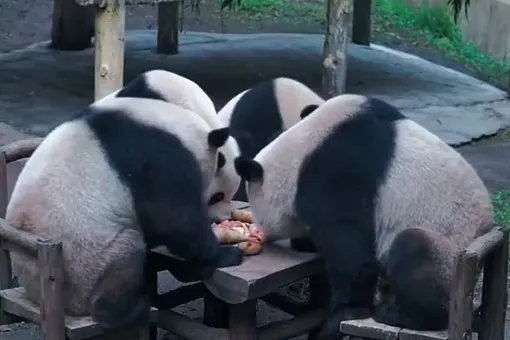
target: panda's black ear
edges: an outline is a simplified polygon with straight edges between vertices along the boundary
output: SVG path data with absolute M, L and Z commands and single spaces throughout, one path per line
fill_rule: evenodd
M 226 159 L 223 153 L 221 152 L 219 152 L 218 155 L 217 167 L 217 171 L 224 167 L 226 163 Z
M 230 131 L 228 126 L 223 128 L 215 129 L 210 132 L 208 136 L 208 143 L 211 147 L 218 148 L 224 145 L 230 135 Z
M 263 179 L 263 169 L 261 165 L 256 161 L 252 159 L 241 156 L 238 156 L 234 161 L 235 170 L 242 179 L 249 182 L 259 181 Z
M 318 108 L 318 105 L 312 104 L 311 104 L 302 109 L 300 116 L 302 120 L 303 119 Z

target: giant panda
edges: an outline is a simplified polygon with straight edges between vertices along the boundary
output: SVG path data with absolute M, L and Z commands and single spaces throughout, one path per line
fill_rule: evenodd
M 223 123 L 229 126 L 232 137 L 236 140 L 241 154 L 252 158 L 263 148 L 282 132 L 295 124 L 314 110 L 325 101 L 319 95 L 305 85 L 291 78 L 281 77 L 261 82 L 252 88 L 242 92 L 235 96 L 219 111 L 218 115 Z M 246 193 L 244 183 L 241 184 L 234 198 L 246 201 Z
M 92 104 L 75 117 L 58 126 L 48 134 L 27 162 L 19 176 L 7 208 L 6 219 L 16 228 L 41 237 L 62 241 L 65 271 L 63 299 L 66 315 L 91 315 L 102 327 L 113 328 L 147 319 L 149 314 L 149 300 L 143 283 L 144 265 L 146 249 L 165 245 L 171 253 L 191 263 L 212 267 L 238 266 L 243 259 L 238 247 L 220 245 L 211 228 L 208 216 L 205 191 L 215 172 L 218 150 L 228 138 L 228 128 L 212 129 L 198 116 L 179 106 L 157 100 L 133 98 L 115 98 Z M 40 301 L 38 270 L 34 262 L 21 253 L 12 252 L 13 270 L 30 299 L 37 303 Z
M 447 328 L 449 293 L 455 254 L 493 226 L 493 210 L 487 189 L 472 166 L 455 150 L 426 129 L 404 116 L 393 106 L 375 98 L 345 94 L 328 100 L 310 115 L 283 133 L 251 159 L 243 156 L 235 159 L 236 170 L 247 183 L 247 196 L 256 221 L 269 241 L 294 236 L 309 235 L 325 263 L 332 287 L 332 312 L 319 334 L 318 339 L 334 339 L 341 320 L 360 319 L 372 316 L 376 321 L 390 325 L 420 330 L 433 330 Z M 388 282 L 391 293 L 374 306 L 374 297 L 378 274 Z
M 141 74 L 126 85 L 103 99 L 126 97 L 141 98 L 148 98 L 165 101 L 180 106 L 197 114 L 208 123 L 210 127 L 217 129 L 227 126 L 220 121 L 213 102 L 200 86 L 191 80 L 175 73 L 163 70 L 155 69 Z M 230 218 L 233 207 L 232 200 L 240 184 L 240 179 L 233 166 L 233 160 L 239 153 L 237 144 L 233 138 L 229 137 L 227 141 L 220 149 L 217 172 L 208 190 L 208 197 L 209 214 L 212 220 L 217 222 Z

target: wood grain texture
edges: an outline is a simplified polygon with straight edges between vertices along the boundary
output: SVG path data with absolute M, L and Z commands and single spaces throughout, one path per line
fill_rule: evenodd
M 95 25 L 95 91 L 95 101 L 96 101 L 110 94 L 123 86 L 124 58 L 125 22 L 125 0 L 105 0 L 106 7 L 97 9 Z
M 347 62 L 348 30 L 352 16 L 352 0 L 328 0 L 327 7 L 327 29 L 323 52 L 323 64 L 322 87 L 322 91 L 324 98 L 328 99 L 344 92 L 345 92 Z

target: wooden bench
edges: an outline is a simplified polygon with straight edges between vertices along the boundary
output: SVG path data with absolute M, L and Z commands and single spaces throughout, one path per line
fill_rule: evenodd
M 447 330 L 434 332 L 425 332 L 393 327 L 377 323 L 372 319 L 345 321 L 341 323 L 340 330 L 348 339 L 355 340 L 367 339 L 382 340 L 471 340 L 473 332 L 478 333 L 478 340 L 505 340 L 505 317 L 507 302 L 507 282 L 509 233 L 507 228 L 502 226 L 496 226 L 493 230 L 479 237 L 457 255 L 452 287 L 452 291 L 449 312 L 449 325 Z M 483 266 L 483 278 L 480 314 L 473 318 L 474 304 L 474 291 L 476 283 L 476 271 Z

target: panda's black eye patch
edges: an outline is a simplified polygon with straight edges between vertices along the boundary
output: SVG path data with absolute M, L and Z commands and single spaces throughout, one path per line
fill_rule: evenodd
M 223 193 L 219 192 L 211 196 L 208 202 L 209 207 L 210 206 L 218 203 L 224 200 L 225 196 Z
M 221 152 L 218 153 L 217 166 L 217 171 L 221 169 L 226 163 L 226 159 L 223 153 Z

